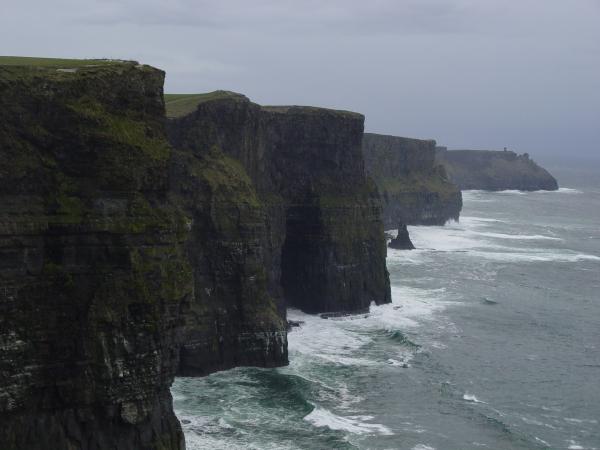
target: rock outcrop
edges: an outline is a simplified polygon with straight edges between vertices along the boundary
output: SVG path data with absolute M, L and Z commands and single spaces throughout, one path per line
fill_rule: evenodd
M 183 449 L 184 443 L 180 425 L 173 412 L 169 388 L 177 366 L 184 307 L 193 297 L 192 268 L 183 250 L 189 221 L 178 207 L 168 200 L 170 148 L 164 132 L 162 91 L 164 72 L 134 63 L 94 62 L 78 66 L 0 66 L 0 377 L 0 449 Z
M 395 227 L 398 223 L 412 225 L 442 225 L 451 219 L 458 220 L 462 206 L 462 198 L 460 189 L 447 179 L 445 171 L 435 160 L 435 141 L 365 133 L 363 140 L 363 149 L 367 171 L 374 179 L 382 196 L 384 224 L 387 230 Z
M 549 172 L 532 161 L 527 153 L 520 155 L 510 151 L 458 150 L 448 150 L 438 147 L 437 158 L 438 162 L 444 166 L 450 179 L 464 190 L 474 189 L 495 191 L 502 190 L 521 190 L 525 191 L 544 190 L 558 190 L 558 184 L 556 180 Z
M 415 248 L 410 238 L 409 233 L 405 224 L 398 224 L 398 231 L 397 236 L 390 241 L 389 246 L 391 248 L 399 250 L 411 250 L 415 249 Z
M 279 299 L 280 311 L 287 304 L 308 312 L 359 311 L 366 309 L 372 301 L 378 304 L 390 302 L 389 278 L 385 265 L 385 242 L 377 191 L 365 174 L 361 145 L 364 118 L 360 114 L 309 107 L 260 107 L 241 95 L 227 92 L 216 92 L 211 94 L 174 98 L 175 109 L 167 102 L 168 114 L 171 118 L 168 128 L 171 141 L 176 148 L 187 148 L 206 153 L 211 147 L 239 161 L 246 170 L 267 213 L 264 257 L 270 294 Z M 190 104 L 183 107 L 188 99 Z

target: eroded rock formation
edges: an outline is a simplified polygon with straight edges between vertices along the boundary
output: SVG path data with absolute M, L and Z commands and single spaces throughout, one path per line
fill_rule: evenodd
M 390 241 L 389 246 L 391 248 L 399 250 L 411 250 L 415 249 L 415 248 L 410 238 L 409 233 L 405 224 L 398 224 L 398 231 L 397 236 Z
M 435 160 L 435 141 L 365 133 L 363 140 L 363 149 L 367 170 L 376 182 L 382 197 L 384 222 L 386 229 L 394 228 L 398 223 L 412 225 L 442 225 L 450 219 L 458 220 L 462 205 L 462 197 L 459 189 L 447 179 L 444 169 Z

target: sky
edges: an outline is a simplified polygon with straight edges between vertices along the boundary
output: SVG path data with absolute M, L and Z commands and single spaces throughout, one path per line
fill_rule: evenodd
M 219 89 L 241 92 L 259 104 L 301 104 L 352 110 L 366 115 L 366 131 L 420 138 L 431 138 L 450 148 L 501 149 L 505 147 L 542 159 L 557 156 L 600 157 L 600 0 L 0 0 L 0 54 L 9 55 L 135 59 L 167 71 L 165 91 L 171 93 L 206 92 Z

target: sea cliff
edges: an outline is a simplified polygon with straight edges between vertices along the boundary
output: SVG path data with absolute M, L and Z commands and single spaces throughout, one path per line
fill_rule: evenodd
M 356 312 L 391 300 L 380 202 L 376 187 L 366 175 L 361 147 L 364 118 L 360 114 L 309 107 L 262 107 L 237 94 L 219 92 L 202 96 L 175 96 L 176 112 L 170 104 L 166 118 L 163 91 L 164 71 L 129 61 L 0 58 L 0 378 L 0 448 L 7 450 L 29 448 L 179 450 L 185 447 L 180 425 L 173 412 L 169 388 L 176 375 L 197 376 L 241 365 L 269 367 L 287 364 L 286 306 L 295 306 L 309 312 Z
M 297 307 L 307 312 L 354 312 L 365 310 L 372 301 L 379 304 L 391 301 L 388 273 L 385 264 L 386 249 L 378 194 L 375 186 L 366 175 L 361 151 L 364 117 L 356 113 L 309 107 L 263 107 L 251 102 L 243 95 L 227 92 L 216 92 L 200 96 L 167 98 L 167 115 L 171 117 L 168 125 L 170 140 L 176 148 L 218 149 L 242 164 L 256 188 L 260 202 L 268 212 L 265 261 L 271 295 L 280 298 L 279 305 Z M 184 101 L 190 101 L 184 109 Z
M 179 423 L 173 412 L 169 387 L 176 372 L 186 304 L 194 297 L 192 266 L 184 251 L 190 221 L 181 209 L 168 199 L 170 151 L 163 125 L 163 71 L 131 62 L 92 61 L 37 65 L 23 61 L 22 65 L 0 66 L 0 385 L 0 449 L 181 449 L 185 447 Z
M 555 178 L 546 170 L 531 160 L 527 153 L 519 155 L 511 151 L 459 150 L 448 150 L 443 147 L 438 147 L 437 154 L 437 161 L 444 166 L 451 181 L 457 184 L 463 190 L 475 189 L 496 191 L 501 190 L 521 190 L 525 191 L 544 190 L 558 190 L 558 184 Z
M 382 197 L 384 222 L 386 229 L 396 228 L 398 224 L 413 225 L 442 225 L 451 219 L 458 220 L 462 206 L 462 197 L 459 188 L 447 179 L 444 168 L 436 162 L 435 141 L 365 133 L 363 140 L 363 149 L 367 171 L 375 181 Z

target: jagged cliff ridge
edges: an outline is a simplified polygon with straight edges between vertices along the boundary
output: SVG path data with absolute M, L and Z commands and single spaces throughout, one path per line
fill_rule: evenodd
M 217 149 L 240 162 L 247 172 L 255 187 L 261 204 L 267 212 L 265 246 L 268 250 L 263 256 L 266 268 L 270 295 L 279 299 L 280 310 L 287 304 L 311 312 L 347 311 L 354 312 L 366 309 L 372 301 L 379 304 L 390 301 L 389 279 L 385 265 L 385 243 L 376 188 L 365 175 L 361 146 L 364 117 L 355 113 L 307 107 L 260 107 L 241 95 L 227 92 L 216 92 L 198 96 L 175 96 L 167 99 L 167 114 L 172 117 L 167 129 L 174 147 L 202 154 Z
M 180 426 L 172 410 L 169 388 L 176 370 L 184 304 L 193 298 L 192 271 L 184 252 L 188 220 L 167 198 L 170 149 L 163 130 L 162 71 L 128 62 L 83 61 L 38 64 L 11 59 L 17 65 L 0 67 L 0 330 L 0 449 L 178 449 L 184 447 Z
M 558 190 L 558 184 L 555 178 L 547 171 L 530 159 L 528 154 L 519 155 L 511 151 L 447 150 L 443 147 L 438 147 L 437 159 L 445 168 L 450 179 L 463 190 L 472 189 L 489 190 L 494 191 L 511 189 L 527 191 L 542 190 Z
M 417 225 L 442 225 L 450 219 L 458 220 L 462 204 L 461 191 L 447 179 L 444 169 L 435 160 L 435 141 L 365 133 L 363 140 L 363 149 L 367 171 L 374 179 L 382 196 L 384 224 L 387 229 L 395 228 L 398 224 Z

